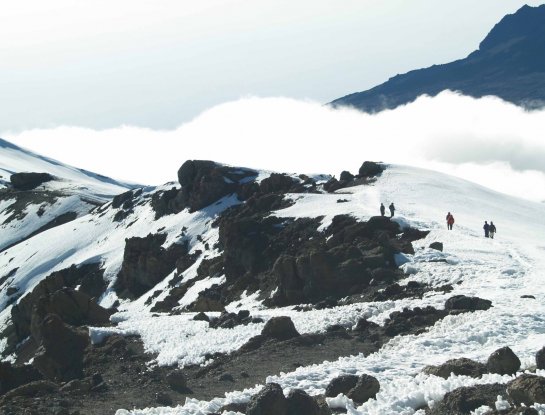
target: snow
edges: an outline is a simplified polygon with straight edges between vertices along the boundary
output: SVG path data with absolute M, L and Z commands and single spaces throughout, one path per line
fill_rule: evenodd
M 325 229 L 337 214 L 349 214 L 364 221 L 377 214 L 380 203 L 396 202 L 397 210 L 394 220 L 404 227 L 411 226 L 431 231 L 425 239 L 414 243 L 415 255 L 401 255 L 398 262 L 409 279 L 437 287 L 451 283 L 452 293 L 430 292 L 422 298 L 344 305 L 325 310 L 294 311 L 291 307 L 266 310 L 260 299 L 260 293 L 245 292 L 241 298 L 227 306 L 227 311 L 250 310 L 252 315 L 266 321 L 274 316 L 289 315 L 300 333 L 324 332 L 330 325 L 339 324 L 351 329 L 362 316 L 381 325 L 392 311 L 429 305 L 442 309 L 447 298 L 458 294 L 473 295 L 492 300 L 491 310 L 445 317 L 423 334 L 395 337 L 377 352 L 370 355 L 341 356 L 336 360 L 299 368 L 289 373 L 271 374 L 266 381 L 279 383 L 287 393 L 292 388 L 302 388 L 312 395 L 322 394 L 330 380 L 342 373 L 370 373 L 379 380 L 382 389 L 376 398 L 356 407 L 346 396 L 329 399 L 329 405 L 347 408 L 348 414 L 414 414 L 421 405 L 432 405 L 454 388 L 480 383 L 507 382 L 513 377 L 488 374 L 478 379 L 455 375 L 445 379 L 421 373 L 422 367 L 462 356 L 484 362 L 490 353 L 502 346 L 510 346 L 521 359 L 523 371 L 534 365 L 535 352 L 545 345 L 545 287 L 542 283 L 545 255 L 545 205 L 510 197 L 462 180 L 434 172 L 401 166 L 390 166 L 374 184 L 343 189 L 335 194 L 292 194 L 293 206 L 271 213 L 284 218 L 323 217 L 320 229 Z M 47 231 L 0 253 L 0 277 L 18 268 L 12 279 L 0 287 L 0 323 L 9 317 L 7 287 L 16 286 L 25 293 L 51 272 L 74 264 L 101 262 L 111 289 L 101 299 L 103 306 L 111 305 L 117 298 L 111 287 L 120 268 L 126 238 L 161 232 L 168 234 L 164 247 L 187 241 L 192 252 L 200 250 L 204 253 L 197 263 L 183 273 L 182 282 L 196 281 L 179 303 L 179 310 L 193 302 L 202 290 L 224 282 L 223 275 L 198 280 L 196 271 L 203 257 L 211 258 L 219 254 L 214 248 L 219 236 L 212 223 L 219 213 L 239 202 L 234 195 L 198 212 L 164 216 L 157 220 L 149 204 L 150 192 L 173 187 L 168 184 L 162 187 L 145 189 L 131 215 L 120 223 L 112 222 L 116 211 L 107 205 L 102 213 L 83 214 L 74 221 Z M 115 327 L 90 329 L 91 340 L 97 344 L 113 333 L 141 336 L 145 349 L 156 356 L 152 364 L 171 365 L 207 364 L 206 355 L 218 352 L 228 353 L 237 349 L 262 330 L 264 323 L 237 326 L 231 329 L 210 329 L 205 322 L 191 320 L 195 313 L 176 315 L 152 314 L 146 302 L 154 291 L 161 290 L 158 301 L 166 296 L 171 274 L 136 301 L 123 301 L 119 312 L 112 317 Z M 213 413 L 226 403 L 247 401 L 261 386 L 250 389 L 230 392 L 209 402 L 190 399 L 180 407 L 119 410 L 117 414 L 168 415 Z M 91 181 L 97 194 L 102 186 L 117 186 L 75 169 L 41 159 L 40 164 L 32 164 L 32 171 L 47 171 L 74 180 Z M 21 168 L 32 154 L 0 146 L 0 167 L 7 169 Z M 484 220 L 493 220 L 499 231 L 494 240 L 484 238 L 481 230 Z M 448 232 L 443 219 L 449 210 L 457 219 L 453 230 Z M 55 209 L 72 209 L 76 199 L 65 198 Z M 15 150 L 20 156 L 4 166 L 2 157 Z M 428 249 L 429 243 L 443 241 L 444 252 Z M 4 211 L 12 201 L 0 201 L 0 223 Z M 27 216 L 35 217 L 34 207 L 28 207 Z M 268 178 L 269 172 L 259 172 L 258 179 Z M 536 299 L 520 298 L 525 294 L 535 295 Z M 545 415 L 545 406 L 540 405 L 538 410 Z M 340 196 L 349 202 L 336 203 Z

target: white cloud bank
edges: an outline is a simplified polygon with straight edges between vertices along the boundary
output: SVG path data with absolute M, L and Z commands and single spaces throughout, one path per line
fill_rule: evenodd
M 19 145 L 70 164 L 117 178 L 148 184 L 157 184 L 176 179 L 177 168 L 187 159 L 209 159 L 235 165 L 299 173 L 329 173 L 338 175 L 342 170 L 356 171 L 365 159 L 432 168 L 459 176 L 499 191 L 537 201 L 545 201 L 545 111 L 528 112 L 495 98 L 475 99 L 445 92 L 434 98 L 422 97 L 415 102 L 400 108 L 371 115 L 348 109 L 332 109 L 313 102 L 298 101 L 286 98 L 246 98 L 214 107 L 175 130 L 161 131 L 126 126 L 99 131 L 75 127 L 31 130 L 16 134 L 4 133 L 3 137 Z

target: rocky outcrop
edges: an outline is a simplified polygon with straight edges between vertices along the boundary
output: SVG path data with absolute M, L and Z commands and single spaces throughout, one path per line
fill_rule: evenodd
M 385 170 L 385 166 L 381 163 L 374 162 L 370 161 L 365 161 L 359 169 L 358 174 L 359 172 L 359 177 L 366 178 L 370 178 L 379 175 Z
M 126 298 L 137 298 L 153 287 L 175 269 L 176 262 L 179 258 L 187 253 L 187 246 L 176 244 L 171 245 L 168 249 L 162 247 L 166 240 L 167 234 L 150 234 L 144 238 L 136 237 L 128 239 L 126 241 L 122 265 L 115 284 L 115 288 L 119 295 Z
M 48 173 L 24 172 L 22 173 L 15 173 L 10 176 L 10 181 L 14 189 L 19 190 L 30 190 L 34 189 L 40 185 L 47 182 L 54 180 L 54 177 Z
M 28 383 L 39 380 L 43 377 L 41 375 L 32 365 L 13 365 L 9 362 L 0 362 L 0 396 L 11 390 Z
M 63 323 L 61 319 L 55 314 L 48 314 L 38 327 L 41 342 L 32 364 L 46 379 L 58 381 L 66 381 L 82 377 L 83 375 L 83 361 L 85 348 L 90 345 L 90 340 L 87 331 L 73 328 Z
M 533 405 L 535 403 L 545 404 L 545 379 L 544 377 L 528 374 L 524 374 L 507 384 L 507 392 L 510 398 L 517 404 L 523 404 L 527 406 Z
M 329 180 L 323 185 L 323 189 L 328 192 L 332 193 L 340 189 L 359 185 L 368 184 L 370 180 L 381 174 L 386 168 L 385 164 L 369 161 L 365 161 L 360 168 L 358 174 L 354 176 L 348 171 L 342 171 L 338 180 L 334 177 Z
M 375 398 L 380 389 L 380 385 L 377 379 L 372 376 L 365 374 L 360 376 L 352 375 L 341 375 L 331 380 L 326 389 L 325 393 L 327 397 L 335 397 L 340 394 L 344 394 L 355 402 L 361 404 L 370 399 Z
M 462 387 L 454 390 L 446 394 L 443 399 L 439 402 L 429 411 L 429 415 L 453 415 L 468 414 L 484 405 L 494 408 L 498 395 L 507 400 L 505 385 L 499 384 L 484 384 L 470 387 Z
M 428 366 L 423 369 L 423 372 L 432 375 L 447 379 L 453 374 L 459 376 L 467 376 L 475 378 L 478 378 L 487 372 L 487 368 L 485 364 L 466 358 L 461 358 L 457 359 L 451 359 L 440 365 L 436 366 Z
M 545 369 L 545 347 L 541 348 L 536 354 L 536 365 L 537 369 Z

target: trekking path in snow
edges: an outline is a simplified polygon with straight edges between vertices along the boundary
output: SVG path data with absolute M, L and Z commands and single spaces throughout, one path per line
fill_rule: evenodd
M 344 406 L 350 414 L 413 414 L 426 404 L 431 405 L 449 391 L 461 386 L 479 383 L 508 382 L 511 376 L 486 375 L 479 379 L 453 375 L 448 380 L 420 373 L 423 367 L 430 364 L 440 364 L 451 358 L 467 357 L 484 362 L 494 350 L 504 346 L 510 346 L 521 360 L 523 370 L 534 364 L 535 352 L 545 345 L 545 287 L 543 283 L 545 264 L 545 227 L 541 221 L 545 206 L 503 195 L 464 181 L 432 172 L 398 166 L 389 168 L 375 184 L 342 190 L 346 203 L 335 203 L 340 195 L 295 195 L 296 205 L 274 213 L 279 216 L 294 217 L 313 217 L 325 215 L 324 227 L 334 215 L 346 213 L 365 218 L 375 215 L 381 202 L 394 201 L 398 209 L 395 220 L 400 223 L 433 230 L 426 239 L 415 243 L 416 253 L 404 267 L 410 275 L 405 281 L 414 280 L 438 286 L 451 283 L 455 290 L 447 294 L 432 292 L 423 298 L 387 302 L 378 307 L 376 303 L 364 303 L 354 307 L 337 307 L 326 311 L 331 317 L 328 324 L 338 321 L 345 324 L 363 316 L 381 324 L 392 311 L 429 305 L 442 309 L 446 299 L 458 293 L 492 300 L 493 306 L 490 310 L 445 317 L 422 335 L 396 337 L 376 353 L 370 355 L 344 356 L 335 361 L 299 368 L 293 372 L 268 377 L 267 381 L 280 383 L 286 393 L 291 388 L 301 388 L 312 394 L 322 394 L 329 381 L 342 373 L 368 373 L 380 380 L 381 390 L 377 396 L 356 409 L 345 397 L 330 399 L 330 406 Z M 185 405 L 175 408 L 154 408 L 130 411 L 134 414 L 202 414 L 215 412 L 226 403 L 247 401 L 261 386 L 247 390 L 231 392 L 224 397 L 205 402 L 188 399 Z M 318 312 L 298 312 L 278 309 L 261 311 L 263 315 L 291 315 L 298 330 L 306 332 L 309 327 L 320 328 L 318 321 L 324 315 Z M 492 219 L 499 231 L 495 240 L 484 238 L 481 230 L 484 220 Z M 444 218 L 449 210 L 456 219 L 453 231 L 447 231 Z M 425 248 L 433 241 L 442 241 L 445 247 L 443 253 Z M 229 331 L 233 334 L 242 329 L 235 328 Z M 536 299 L 520 297 L 530 294 Z M 119 410 L 118 415 L 126 414 L 126 410 Z M 211 331 L 202 335 L 214 337 Z

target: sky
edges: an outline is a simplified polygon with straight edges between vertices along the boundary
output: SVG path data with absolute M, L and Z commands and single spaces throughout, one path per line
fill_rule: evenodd
M 20 0 L 3 4 L 0 16 L 0 133 L 18 132 L 35 128 L 48 128 L 68 125 L 99 129 L 128 125 L 158 129 L 173 129 L 213 106 L 248 96 L 270 97 L 276 96 L 310 100 L 325 103 L 350 93 L 367 89 L 398 73 L 464 57 L 472 51 L 500 18 L 519 9 L 526 2 L 513 0 L 342 0 L 214 0 L 198 1 L 176 0 L 95 0 L 91 2 L 68 0 Z M 543 1 L 526 1 L 532 6 Z
M 346 94 L 367 89 L 399 73 L 464 57 L 476 48 L 495 23 L 524 4 L 539 5 L 544 1 L 486 0 L 473 1 L 389 0 L 298 1 L 212 0 L 200 2 L 180 0 L 52 1 L 23 0 L 4 5 L 0 17 L 0 137 L 72 165 L 136 183 L 158 184 L 175 179 L 178 167 L 187 159 L 211 159 L 231 164 L 279 171 L 339 174 L 342 169 L 356 172 L 363 160 L 378 160 L 437 169 L 513 195 L 544 202 L 545 196 L 545 151 L 539 131 L 545 131 L 545 111 L 527 112 L 494 98 L 474 99 L 447 92 L 435 98 L 424 97 L 407 106 L 373 115 L 347 109 L 333 110 L 322 105 Z

